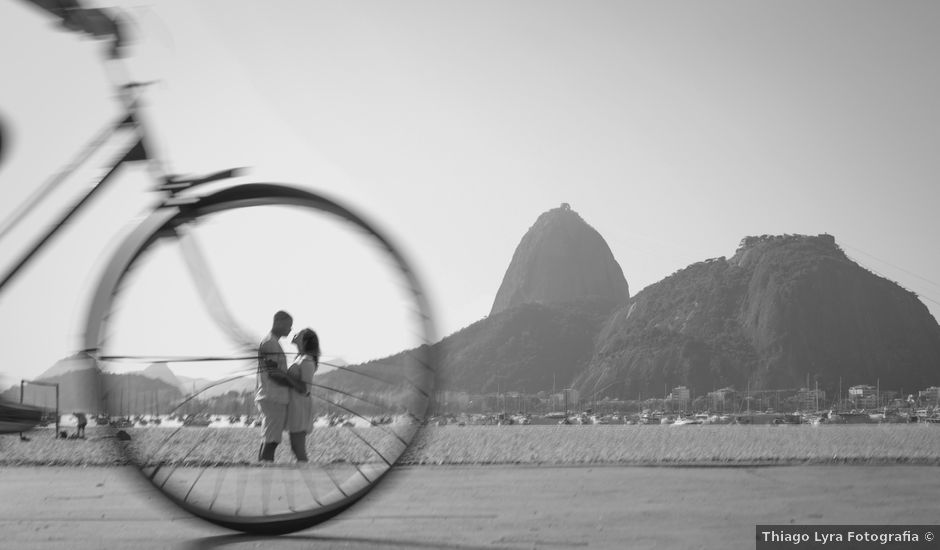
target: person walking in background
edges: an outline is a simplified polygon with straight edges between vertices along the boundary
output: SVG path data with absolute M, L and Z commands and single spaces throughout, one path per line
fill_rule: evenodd
M 263 439 L 259 453 L 258 461 L 274 462 L 276 448 L 282 439 L 282 432 L 286 429 L 287 409 L 290 391 L 290 383 L 287 379 L 287 364 L 286 357 L 278 341 L 290 333 L 293 319 L 286 311 L 277 311 L 274 316 L 271 330 L 262 340 L 258 349 L 257 391 L 255 400 L 263 417 Z
M 81 438 L 85 438 L 85 429 L 87 425 L 87 416 L 82 412 L 77 412 L 73 413 L 77 420 L 77 428 L 76 437 Z
M 299 382 L 290 393 L 288 408 L 287 428 L 289 433 L 291 448 L 298 462 L 308 462 L 306 451 L 306 436 L 312 430 L 313 418 L 313 406 L 310 391 L 310 385 L 317 370 L 320 353 L 319 337 L 311 328 L 305 328 L 297 333 L 291 342 L 298 348 L 298 355 L 291 365 L 288 370 L 290 377 Z

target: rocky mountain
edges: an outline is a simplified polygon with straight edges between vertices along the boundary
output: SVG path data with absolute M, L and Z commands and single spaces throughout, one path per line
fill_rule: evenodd
M 178 389 L 180 393 L 187 396 L 197 393 L 201 399 L 213 398 L 233 391 L 237 393 L 248 392 L 253 392 L 256 388 L 255 376 L 251 373 L 236 379 L 222 379 L 227 381 L 221 383 L 217 380 L 198 377 L 179 376 L 173 373 L 165 362 L 157 362 L 150 365 L 140 373 L 143 377 L 162 381 L 169 385 Z
M 566 304 L 522 304 L 483 319 L 447 337 L 432 346 L 430 352 L 437 366 L 436 389 L 467 391 L 473 393 L 493 393 L 500 390 L 535 392 L 565 387 L 586 368 L 594 354 L 596 336 L 611 313 L 611 305 L 601 300 L 583 300 Z M 361 411 L 369 411 L 368 402 L 393 404 L 402 403 L 414 395 L 412 388 L 399 382 L 409 378 L 407 366 L 413 359 L 413 349 L 392 356 L 324 374 L 317 382 L 322 387 L 341 388 L 345 393 L 330 393 L 329 399 Z M 366 401 L 354 399 L 350 395 L 369 396 Z
M 141 379 L 159 380 L 168 386 L 177 389 L 182 396 L 189 396 L 197 393 L 200 399 L 207 399 L 220 396 L 232 391 L 237 393 L 252 392 L 256 389 L 255 375 L 250 374 L 234 379 L 223 378 L 224 383 L 214 379 L 195 377 L 179 376 L 174 373 L 165 362 L 157 362 L 151 364 L 141 371 L 129 374 L 140 375 Z
M 653 397 L 663 395 L 664 388 L 685 384 L 697 395 L 720 387 L 782 389 L 803 387 L 808 375 L 824 389 L 835 390 L 841 381 L 843 391 L 853 384 L 874 384 L 880 379 L 883 387 L 918 389 L 937 384 L 940 373 L 940 327 L 916 295 L 866 270 L 847 257 L 830 235 L 809 236 L 789 235 L 744 238 L 732 259 L 719 258 L 694 264 L 641 291 L 608 319 L 599 333 L 594 357 L 573 384 L 588 394 L 596 388 L 608 388 L 616 395 Z
M 95 362 L 91 360 L 89 356 L 83 353 L 77 353 L 58 361 L 35 379 L 40 380 L 46 380 L 63 375 L 69 372 L 96 368 Z
M 36 382 L 59 385 L 59 406 L 62 411 L 73 410 L 95 412 L 110 408 L 112 412 L 130 408 L 137 410 L 166 410 L 185 396 L 197 391 L 200 399 L 209 399 L 233 392 L 254 392 L 256 383 L 253 373 L 221 384 L 215 380 L 177 376 L 163 362 L 153 363 L 141 371 L 122 374 L 98 371 L 95 362 L 86 354 L 78 353 L 58 361 L 36 378 Z M 55 387 L 36 383 L 24 386 L 24 402 L 55 406 Z M 0 392 L 0 399 L 19 402 L 21 385 L 17 384 Z
M 585 369 L 594 354 L 596 336 L 611 312 L 629 301 L 629 288 L 622 270 L 602 236 L 566 203 L 540 215 L 519 243 L 496 296 L 489 316 L 444 339 L 434 346 L 439 360 L 439 387 L 485 393 L 505 389 L 538 391 L 564 387 Z
M 162 380 L 151 378 L 139 373 L 116 374 L 104 373 L 101 378 L 102 406 L 111 415 L 125 415 L 139 413 L 166 413 L 174 407 L 183 399 L 184 395 L 178 388 L 169 384 Z
M 78 368 L 62 371 L 58 374 L 43 377 L 41 381 L 48 384 L 58 384 L 59 400 L 58 406 L 61 414 L 79 411 L 94 414 L 108 412 L 113 415 L 126 414 L 132 411 L 166 411 L 179 402 L 183 397 L 179 389 L 164 382 L 137 374 L 123 374 L 101 373 L 89 368 Z M 23 401 L 52 409 L 55 405 L 55 387 L 38 384 L 25 384 L 24 389 Z M 20 386 L 17 385 L 0 394 L 0 398 L 12 401 L 19 401 Z
M 182 391 L 185 389 L 181 382 L 173 372 L 169 368 L 165 362 L 157 362 L 150 365 L 140 373 L 143 377 L 162 381 L 172 387 L 176 387 Z
M 521 304 L 562 304 L 587 300 L 604 302 L 613 305 L 622 305 L 629 300 L 629 288 L 621 268 L 602 236 L 565 203 L 542 214 L 524 236 L 515 251 L 492 306 L 491 315 L 499 313 Z
M 605 301 L 583 299 L 575 302 L 550 304 L 532 303 L 521 304 L 492 315 L 446 338 L 437 344 L 439 384 L 442 388 L 484 393 L 496 392 L 498 388 L 534 392 L 564 387 L 587 367 L 594 354 L 596 336 L 611 312 L 611 305 Z
M 484 394 L 502 389 L 534 392 L 573 386 L 584 396 L 636 398 L 661 397 L 675 386 L 687 385 L 695 396 L 729 385 L 739 390 L 794 389 L 805 386 L 808 377 L 825 391 L 881 381 L 882 388 L 916 390 L 940 383 L 940 326 L 914 294 L 858 265 L 844 254 L 831 235 L 746 237 L 732 258 L 718 258 L 695 263 L 646 288 L 631 299 L 621 271 L 602 238 L 566 206 L 544 213 L 521 241 L 506 274 L 490 315 L 433 345 L 439 368 L 438 388 Z M 407 354 L 384 359 L 381 368 L 389 368 Z
M 602 237 L 568 206 L 564 204 L 539 216 L 517 247 L 498 292 L 489 316 L 447 337 L 432 346 L 438 367 L 437 388 L 488 393 L 503 389 L 539 391 L 554 387 L 563 388 L 585 369 L 593 356 L 596 336 L 612 311 L 629 301 L 629 289 L 622 270 Z M 412 349 L 393 356 L 324 375 L 320 382 L 326 386 L 347 389 L 351 393 L 372 395 L 382 402 L 393 402 L 409 393 L 375 380 L 404 378 Z M 345 398 L 332 396 L 344 403 Z M 360 408 L 363 403 L 351 403 Z
M 252 392 L 256 391 L 256 376 L 252 372 L 235 379 L 223 378 L 222 381 L 202 378 L 191 378 L 183 376 L 178 376 L 181 390 L 184 395 L 191 395 L 196 391 L 201 399 L 206 399 L 215 397 L 226 394 L 233 391 L 237 393 Z
M 157 362 L 151 364 L 138 374 L 144 377 L 155 380 L 159 380 L 171 386 L 176 388 L 184 395 L 190 395 L 201 390 L 214 382 L 204 378 L 195 378 L 182 376 L 178 376 L 171 371 L 166 362 Z M 209 395 L 199 394 L 208 397 Z M 211 389 L 205 393 L 211 392 Z

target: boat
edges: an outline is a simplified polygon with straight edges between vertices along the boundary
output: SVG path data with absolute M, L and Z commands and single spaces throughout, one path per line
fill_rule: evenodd
M 121 429 L 126 428 L 131 428 L 134 426 L 134 422 L 129 418 L 125 417 L 122 417 L 111 420 L 110 424 L 112 427 Z
M 736 424 L 759 425 L 777 425 L 783 422 L 783 416 L 775 413 L 766 413 L 755 412 L 736 416 L 734 422 Z
M 892 424 L 909 423 L 910 421 L 910 416 L 907 412 L 902 414 L 899 409 L 890 409 L 884 408 L 879 422 Z
M 43 417 L 43 410 L 39 407 L 23 404 L 0 401 L 0 434 L 16 433 L 27 431 L 40 424 Z
M 822 414 L 807 414 L 803 416 L 803 423 L 812 425 L 813 426 L 817 426 L 822 425 L 827 423 L 827 419 L 826 415 Z
M 513 423 L 520 425 L 527 425 L 531 424 L 531 417 L 528 415 L 520 414 L 516 414 L 511 417 Z
M 211 424 L 212 420 L 211 418 L 203 416 L 188 416 L 183 420 L 182 425 L 188 427 L 207 427 Z
M 701 420 L 694 417 L 683 416 L 676 419 L 672 424 L 674 426 L 699 425 L 703 423 Z
M 591 416 L 591 420 L 593 424 L 604 425 L 614 424 L 619 422 L 619 418 L 615 415 L 611 415 L 595 415 Z
M 830 410 L 827 415 L 827 423 L 832 424 L 861 424 L 874 423 L 871 417 L 868 413 L 853 411 L 840 411 Z

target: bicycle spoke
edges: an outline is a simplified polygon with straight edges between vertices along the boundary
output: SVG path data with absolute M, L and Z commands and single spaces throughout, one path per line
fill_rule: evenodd
M 246 475 L 240 475 L 237 480 L 236 489 L 236 499 L 235 516 L 238 516 L 241 512 L 247 490 L 248 481 Z
M 363 479 L 367 484 L 372 484 L 375 480 L 370 478 L 363 469 L 361 464 L 356 463 L 354 466 L 357 472 Z M 386 461 L 386 464 L 389 468 L 392 465 Z
M 271 491 L 271 481 L 270 483 L 271 470 L 265 468 L 261 473 L 261 495 L 262 515 L 269 516 L 269 503 Z
M 209 504 L 208 508 L 210 512 L 217 501 L 223 486 L 223 480 L 226 474 L 226 468 L 220 468 L 217 476 L 211 500 Z
M 351 427 L 346 428 L 355 436 L 373 451 L 383 462 L 390 467 L 392 466 L 392 463 L 377 449 L 360 434 Z
M 334 485 L 335 487 L 344 498 L 350 496 L 344 491 L 340 482 L 336 478 L 334 474 L 328 466 L 324 466 L 323 469 Z
M 366 417 L 356 411 L 353 410 L 338 403 L 321 396 L 314 396 L 323 401 L 329 404 L 337 407 L 371 424 L 371 426 L 376 427 L 394 437 L 401 443 L 406 446 L 408 443 L 400 436 L 395 432 L 389 429 L 385 429 L 383 425 L 375 423 L 372 419 Z
M 183 501 L 186 502 L 191 494 L 196 485 L 199 481 L 204 473 L 206 472 L 207 468 L 202 468 L 196 478 L 191 485 L 185 496 L 183 497 Z
M 172 469 L 164 481 L 164 484 L 178 467 L 185 464 L 186 459 L 190 456 L 201 446 L 207 441 L 209 433 L 205 432 L 202 439 L 197 441 L 185 454 L 185 455 L 174 464 Z M 151 453 L 151 457 L 156 456 L 156 453 L 166 445 L 168 441 L 183 430 L 185 426 L 180 426 L 175 429 L 158 447 L 156 450 Z M 164 466 L 166 462 L 165 460 L 160 462 L 154 471 L 154 476 L 163 464 Z M 200 414 L 205 411 L 204 407 L 200 413 Z
M 292 512 L 296 512 L 296 504 L 294 496 L 295 485 L 289 480 L 287 475 L 283 475 L 282 479 L 284 486 L 288 509 Z
M 406 445 L 408 443 L 395 432 L 382 428 L 383 424 L 375 422 L 372 418 L 368 418 L 351 409 L 342 406 L 321 396 L 312 393 L 311 396 L 335 406 L 342 408 L 347 411 L 368 422 L 373 427 L 377 427 L 395 437 L 402 443 Z M 338 393 L 358 400 L 378 408 L 383 408 L 382 404 L 376 403 L 360 396 L 334 388 L 317 384 L 309 384 L 313 387 L 323 389 L 329 392 Z
M 308 489 L 311 497 L 316 505 L 323 506 L 323 503 L 318 499 L 314 483 L 311 477 L 313 473 L 307 468 L 302 468 L 299 470 L 301 473 L 301 478 Z
M 400 381 L 383 378 L 376 375 L 356 370 L 353 367 L 334 365 L 323 363 L 339 371 L 352 373 L 362 377 L 378 381 L 390 386 L 395 385 L 400 382 L 403 382 L 409 385 L 419 393 L 423 397 L 429 397 L 429 393 L 417 384 L 405 377 Z M 426 364 L 420 360 L 416 360 L 417 363 L 426 366 Z M 363 365 L 359 368 L 365 368 Z
M 159 452 L 178 434 L 188 427 L 184 424 L 175 428 L 151 453 L 150 457 L 158 456 Z M 185 404 L 189 402 L 192 398 L 191 396 L 182 403 L 172 410 L 171 414 L 180 409 Z M 207 405 L 202 408 L 198 414 L 203 414 L 208 406 Z M 195 446 L 186 456 L 189 456 L 196 448 Z M 141 463 L 147 464 L 146 460 Z M 157 469 L 161 466 L 158 464 Z
M 212 383 L 206 386 L 190 395 L 172 410 L 171 413 L 174 413 L 192 400 L 196 399 L 199 395 L 217 386 L 225 384 L 244 377 L 250 376 L 250 374 L 241 374 Z M 202 411 L 206 411 L 204 407 Z

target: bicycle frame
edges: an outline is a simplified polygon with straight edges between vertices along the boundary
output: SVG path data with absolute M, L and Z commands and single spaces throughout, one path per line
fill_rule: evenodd
M 0 279 L 0 293 L 35 256 L 87 202 L 109 183 L 122 165 L 127 162 L 151 160 L 145 146 L 144 130 L 138 116 L 136 89 L 143 85 L 138 82 L 116 86 L 125 107 L 124 114 L 115 122 L 106 126 L 78 156 L 72 164 L 51 178 L 31 195 L 0 227 L 0 241 L 42 201 L 45 195 L 63 182 L 97 152 L 121 140 L 121 134 L 130 133 L 130 142 L 126 147 L 115 146 L 119 151 L 107 168 L 107 172 L 43 234 L 15 260 L 13 265 Z M 71 31 L 84 32 L 96 37 L 108 39 L 111 43 L 106 59 L 113 62 L 120 61 L 127 38 L 123 21 L 107 10 L 86 7 L 76 0 L 58 0 L 50 1 L 28 0 L 37 7 L 53 15 L 60 20 L 63 27 Z
M 32 245 L 27 247 L 0 280 L 0 293 L 36 256 L 89 201 L 112 182 L 122 166 L 130 162 L 150 162 L 152 168 L 156 163 L 148 153 L 145 130 L 138 112 L 138 98 L 135 92 L 144 84 L 132 83 L 121 88 L 126 111 L 118 120 L 104 128 L 76 158 L 69 166 L 51 178 L 27 199 L 2 226 L 0 240 L 41 203 L 48 193 L 61 184 L 99 152 L 111 148 L 117 151 L 104 169 L 105 173 L 46 230 Z M 214 320 L 231 335 L 232 340 L 247 347 L 253 346 L 253 341 L 234 319 L 220 294 L 198 244 L 192 236 L 178 235 L 187 265 L 194 280 L 201 289 L 200 295 Z M 240 169 L 223 170 L 200 178 L 185 178 L 159 173 L 154 169 L 154 179 L 159 183 L 153 190 L 163 195 L 163 199 L 154 209 L 173 207 L 177 194 L 201 184 L 233 177 L 239 173 Z M 93 311 L 100 307 L 96 302 L 90 306 Z
M 119 150 L 112 161 L 106 168 L 106 173 L 96 182 L 91 185 L 89 190 L 67 209 L 57 221 L 30 246 L 26 247 L 14 264 L 0 279 L 0 292 L 12 281 L 51 240 L 75 214 L 79 212 L 84 206 L 113 180 L 119 169 L 126 162 L 150 160 L 144 145 L 143 129 L 137 118 L 135 99 L 128 104 L 127 112 L 116 121 L 103 129 L 77 157 L 74 161 L 63 170 L 51 178 L 28 198 L 3 225 L 0 234 L 0 240 L 42 202 L 49 192 L 63 183 L 77 170 L 98 152 L 109 147 Z M 131 142 L 129 146 L 119 147 L 121 139 Z

